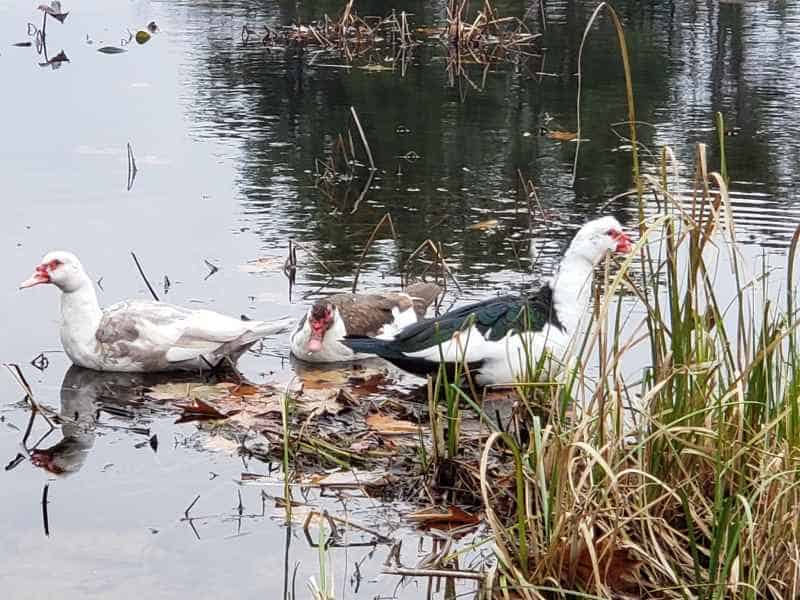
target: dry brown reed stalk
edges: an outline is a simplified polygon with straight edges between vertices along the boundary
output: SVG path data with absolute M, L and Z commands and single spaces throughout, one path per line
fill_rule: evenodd
M 354 278 L 352 289 L 352 293 L 356 292 L 358 280 L 364 259 L 376 236 L 378 231 L 384 224 L 388 224 L 394 240 L 397 241 L 397 234 L 390 213 L 386 213 L 376 225 L 369 238 L 359 259 Z
M 331 18 L 326 14 L 316 22 L 273 28 L 265 25 L 261 41 L 263 45 L 284 47 L 291 45 L 312 46 L 331 51 L 337 51 L 349 62 L 363 56 L 373 50 L 387 45 L 403 49 L 411 48 L 417 43 L 410 28 L 407 15 L 404 11 L 398 16 L 395 10 L 385 17 L 361 17 L 356 13 L 353 0 L 348 0 L 337 18 Z
M 449 0 L 447 7 L 447 25 L 443 34 L 448 46 L 447 71 L 451 86 L 457 80 L 463 79 L 476 89 L 482 89 L 490 66 L 503 62 L 518 62 L 527 57 L 537 56 L 535 45 L 541 34 L 531 33 L 524 21 L 516 17 L 499 17 L 489 0 L 484 0 L 482 7 L 470 21 L 467 15 L 469 11 L 469 0 Z M 480 86 L 470 79 L 465 68 L 469 63 L 483 66 L 482 82 Z
M 555 418 L 542 427 L 535 419 L 530 436 L 507 439 L 505 446 L 520 453 L 522 466 L 514 469 L 524 497 L 511 505 L 517 513 L 498 511 L 497 494 L 509 472 L 482 468 L 482 490 L 500 561 L 497 576 L 523 597 L 544 598 L 550 592 L 598 597 L 721 598 L 792 597 L 800 579 L 800 428 L 800 361 L 792 352 L 791 340 L 800 325 L 790 300 L 788 313 L 770 304 L 754 309 L 737 290 L 727 312 L 709 274 L 717 252 L 727 247 L 738 291 L 753 285 L 745 280 L 725 180 L 709 171 L 703 146 L 698 148 L 694 193 L 679 198 L 649 179 L 664 211 L 648 220 L 637 250 L 660 243 L 648 272 L 663 272 L 666 288 L 646 302 L 640 289 L 636 295 L 645 306 L 643 321 L 622 334 L 621 314 L 612 292 L 620 287 L 638 285 L 624 274 L 631 262 L 605 275 L 607 293 L 597 306 L 589 336 L 578 353 L 577 376 L 572 385 L 562 384 L 560 392 L 577 402 L 576 388 L 590 389 L 583 411 L 568 421 Z M 640 382 L 623 376 L 621 366 L 637 345 L 652 346 L 653 364 Z M 626 422 L 626 406 L 637 397 L 641 424 L 632 429 Z M 593 384 L 586 368 L 590 354 L 595 355 L 598 375 Z M 483 462 L 501 452 L 487 442 Z M 687 201 L 690 212 L 667 205 Z M 645 329 L 658 332 L 657 336 L 640 334 Z
M 401 270 L 401 275 L 404 279 L 404 286 L 407 286 L 412 279 L 424 279 L 433 269 L 437 282 L 441 280 L 445 293 L 447 290 L 447 281 L 448 277 L 454 284 L 459 292 L 463 290 L 451 267 L 445 259 L 441 242 L 437 243 L 430 239 L 425 239 L 411 254 L 406 260 Z M 412 271 L 411 267 L 416 262 L 423 264 L 424 268 L 420 271 Z M 422 259 L 423 253 L 426 251 L 432 255 L 434 259 Z

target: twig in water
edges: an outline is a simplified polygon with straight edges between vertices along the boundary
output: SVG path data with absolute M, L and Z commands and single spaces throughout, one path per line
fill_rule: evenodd
M 139 272 L 155 301 L 160 301 L 160 300 L 150 283 L 145 274 L 139 262 L 137 257 L 133 251 L 131 251 L 131 255 L 134 261 Z
M 33 393 L 18 364 L 10 363 L 5 365 L 12 373 L 16 378 L 18 382 L 25 392 L 26 394 L 26 398 L 32 406 L 34 412 L 39 412 L 45 420 L 49 426 L 51 432 L 55 427 L 47 415 L 38 404 L 33 397 Z
M 328 267 L 324 261 L 320 258 L 303 243 L 293 239 L 293 245 L 299 247 L 320 265 L 326 272 L 332 278 L 336 277 L 335 276 Z
M 199 493 L 195 498 L 190 504 L 187 508 L 184 513 L 186 519 L 190 519 L 189 514 L 190 511 L 200 498 L 200 497 Z
M 219 267 L 218 267 L 210 262 L 206 259 L 204 259 L 204 262 L 210 270 L 206 277 L 205 276 L 204 281 L 208 279 L 215 274 L 215 273 L 219 271 Z
M 387 212 L 378 223 L 373 230 L 367 242 L 359 260 L 354 278 L 352 289 L 352 293 L 356 293 L 358 280 L 365 256 L 371 246 L 378 231 L 384 222 L 388 222 L 390 228 L 394 239 L 397 240 L 397 236 L 390 213 Z
M 407 568 L 385 567 L 381 570 L 384 574 L 388 574 L 408 576 L 437 577 L 448 578 L 457 578 L 478 580 L 481 581 L 485 579 L 485 575 L 481 573 L 473 571 L 459 571 L 443 569 L 423 569 Z
M 368 158 L 370 164 L 370 168 L 373 172 L 376 169 L 371 151 L 365 135 L 357 114 L 355 108 L 351 105 L 351 112 L 365 148 Z
M 127 191 L 131 191 L 138 171 L 136 164 L 135 159 L 130 142 L 128 142 L 127 145 L 128 170 L 127 183 Z
M 43 523 L 45 535 L 49 537 L 49 523 L 47 506 L 48 504 L 48 497 L 49 483 L 45 483 L 43 491 L 42 500 Z
M 355 213 L 358 209 L 360 205 L 371 185 L 375 175 L 376 170 L 371 170 L 368 179 L 363 187 L 359 196 L 354 204 L 353 208 L 350 213 L 351 215 Z

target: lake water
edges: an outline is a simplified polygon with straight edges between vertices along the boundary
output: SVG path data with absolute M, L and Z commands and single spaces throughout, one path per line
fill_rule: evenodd
M 243 42 L 242 27 L 255 31 L 339 13 L 337 2 L 64 2 L 67 20 L 47 23 L 47 59 L 63 50 L 69 61 L 49 66 L 35 48 L 12 45 L 29 40 L 27 23 L 42 24 L 36 1 L 0 0 L 0 72 L 3 78 L 0 161 L 3 198 L 0 362 L 20 364 L 39 402 L 70 413 L 91 405 L 103 383 L 76 378 L 79 393 L 62 393 L 69 362 L 59 349 L 57 295 L 53 289 L 15 290 L 48 249 L 72 249 L 101 284 L 101 303 L 148 295 L 129 254 L 133 250 L 165 300 L 259 319 L 302 314 L 309 296 L 349 288 L 363 249 L 377 221 L 390 212 L 398 237 L 382 229 L 365 258 L 358 287 L 399 287 L 401 271 L 419 273 L 426 265 L 406 259 L 428 238 L 440 245 L 462 289 L 450 283 L 447 304 L 519 287 L 549 272 L 574 231 L 586 219 L 610 211 L 635 229 L 635 199 L 608 200 L 632 187 L 627 128 L 624 89 L 616 42 L 607 19 L 601 19 L 584 52 L 583 139 L 576 181 L 572 172 L 575 144 L 540 136 L 541 129 L 575 132 L 577 50 L 594 2 L 546 1 L 543 12 L 522 2 L 498 2 L 500 15 L 527 16 L 532 32 L 544 31 L 541 55 L 487 70 L 468 64 L 467 76 L 451 85 L 445 65 L 446 47 L 423 31 L 403 74 L 381 50 L 348 66 L 335 52 L 262 46 L 258 34 Z M 76 440 L 73 473 L 55 479 L 26 461 L 0 475 L 0 519 L 6 559 L 0 567 L 0 586 L 9 598 L 220 598 L 273 598 L 283 594 L 298 560 L 297 597 L 305 597 L 308 577 L 318 572 L 317 554 L 297 528 L 286 529 L 269 506 L 260 518 L 261 489 L 237 486 L 242 471 L 265 472 L 266 465 L 240 458 L 230 446 L 209 450 L 208 434 L 158 412 L 129 419 L 101 413 L 94 435 Z M 732 133 L 726 140 L 733 204 L 739 232 L 753 261 L 764 251 L 780 260 L 799 221 L 797 169 L 800 150 L 800 6 L 782 2 L 630 2 L 616 3 L 627 28 L 642 143 L 657 156 L 661 144 L 673 146 L 689 186 L 696 142 L 708 143 L 710 168 L 720 165 L 713 116 L 721 110 Z M 339 134 L 353 133 L 360 160 L 365 160 L 349 110 L 357 111 L 379 171 L 354 212 L 365 175 L 324 195 L 315 185 L 316 159 L 325 160 Z M 383 547 L 362 563 L 363 580 L 356 587 L 352 569 L 371 549 L 334 549 L 338 597 L 418 598 L 428 593 L 427 584 L 380 575 Z M 17 454 L 29 413 L 11 373 L 0 377 L 0 456 L 9 461 Z M 253 381 L 292 378 L 286 340 L 275 339 L 240 364 Z M 411 13 L 412 29 L 442 26 L 446 2 L 357 2 L 360 15 L 384 15 L 391 7 Z M 253 274 L 239 268 L 253 258 L 285 257 L 292 238 L 320 259 L 301 252 L 293 291 L 278 267 Z M 542 208 L 532 220 L 520 195 L 518 171 L 535 183 Z M 120 44 L 151 20 L 161 29 L 147 44 Z M 181 516 L 198 493 L 197 513 L 197 536 Z M 120 427 L 146 427 L 161 440 L 155 453 L 144 435 Z M 384 528 L 412 531 L 391 510 L 385 517 Z M 48 481 L 48 537 L 44 534 L 40 499 Z M 128 142 L 139 170 L 128 187 Z M 414 541 L 403 549 L 406 563 L 415 564 L 418 550 Z M 29 363 L 43 351 L 50 364 L 42 371 Z M 74 434 L 56 430 L 42 448 Z M 98 53 L 103 46 L 125 47 L 124 54 Z M 657 172 L 645 150 L 646 172 Z M 494 218 L 493 227 L 471 227 Z M 245 517 L 239 520 L 239 490 Z M 38 421 L 32 435 L 45 433 Z

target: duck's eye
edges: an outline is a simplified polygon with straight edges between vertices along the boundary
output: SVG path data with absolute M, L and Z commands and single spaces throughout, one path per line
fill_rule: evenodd
M 49 271 L 53 271 L 59 267 L 63 264 L 60 260 L 55 259 L 50 261 L 47 265 L 47 267 Z
M 620 236 L 620 232 L 614 229 L 609 229 L 606 233 L 606 235 L 610 236 L 613 240 Z

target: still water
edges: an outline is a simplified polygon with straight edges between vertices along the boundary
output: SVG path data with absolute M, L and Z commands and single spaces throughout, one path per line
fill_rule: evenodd
M 401 270 L 422 270 L 422 263 L 404 265 L 410 254 L 428 238 L 440 244 L 463 290 L 450 286 L 447 303 L 520 286 L 550 271 L 576 226 L 606 210 L 635 227 L 633 200 L 606 201 L 631 187 L 627 130 L 622 71 L 609 23 L 601 19 L 584 52 L 583 143 L 575 182 L 571 171 L 575 145 L 540 135 L 541 129 L 575 131 L 577 50 L 594 2 L 498 3 L 500 14 L 526 16 L 531 31 L 543 33 L 541 55 L 487 70 L 467 66 L 472 82 L 448 80 L 444 46 L 424 33 L 404 70 L 357 68 L 390 63 L 391 52 L 379 51 L 349 66 L 336 54 L 312 49 L 263 47 L 256 36 L 244 44 L 242 26 L 255 31 L 339 13 L 337 2 L 65 2 L 66 23 L 47 23 L 48 59 L 63 51 L 69 61 L 53 67 L 31 47 L 13 46 L 29 40 L 27 23 L 42 23 L 36 1 L 0 0 L 0 73 L 3 79 L 0 162 L 3 199 L 0 363 L 19 363 L 40 403 L 78 415 L 91 413 L 108 382 L 72 376 L 58 340 L 58 303 L 54 289 L 15 290 L 48 249 L 68 249 L 77 253 L 101 288 L 101 303 L 148 295 L 129 254 L 134 251 L 165 300 L 263 319 L 300 314 L 309 295 L 348 288 L 371 229 L 390 212 L 398 237 L 382 229 L 364 260 L 359 287 L 398 287 Z M 0 518 L 5 559 L 0 566 L 0 586 L 9 598 L 220 598 L 272 598 L 281 596 L 298 561 L 297 597 L 306 595 L 305 581 L 318 570 L 316 552 L 298 531 L 285 529 L 268 507 L 261 517 L 261 490 L 236 486 L 243 471 L 265 472 L 267 466 L 240 458 L 229 445 L 209 451 L 209 435 L 157 411 L 127 418 L 101 411 L 91 435 L 60 428 L 41 445 L 66 444 L 71 461 L 57 478 L 25 461 L 0 475 Z M 727 137 L 727 160 L 739 233 L 752 254 L 782 255 L 798 222 L 800 7 L 788 2 L 620 2 L 616 3 L 627 28 L 644 156 L 667 143 L 675 149 L 685 179 L 690 177 L 696 142 L 708 143 L 711 168 L 720 164 L 712 118 L 721 110 L 733 135 Z M 325 194 L 313 185 L 317 159 L 325 160 L 339 134 L 355 133 L 349 107 L 359 115 L 379 171 L 354 212 L 365 176 Z M 360 585 L 350 576 L 370 550 L 358 548 L 332 551 L 339 597 L 423 597 L 425 584 L 379 575 L 385 549 L 363 563 Z M 0 455 L 5 463 L 16 456 L 29 414 L 13 377 L 0 376 Z M 240 364 L 254 381 L 292 378 L 285 340 L 275 339 Z M 409 12 L 414 28 L 442 25 L 446 2 L 356 2 L 360 15 L 383 14 L 392 7 Z M 315 254 L 301 252 L 293 291 L 278 267 L 254 274 L 239 268 L 251 259 L 285 256 L 291 238 Z M 518 172 L 535 182 L 542 209 L 532 220 L 521 200 Z M 161 28 L 146 45 L 121 43 L 152 20 Z M 197 494 L 198 532 L 179 519 Z M 48 481 L 48 537 L 44 534 L 40 499 Z M 135 156 L 138 174 L 128 190 L 128 142 Z M 156 451 L 132 428 L 147 428 L 161 440 Z M 384 516 L 385 529 L 405 527 L 393 512 Z M 29 363 L 43 351 L 50 364 L 42 371 Z M 417 562 L 414 541 L 403 550 L 407 564 Z M 99 53 L 102 46 L 125 47 L 124 54 Z M 489 229 L 470 227 L 491 218 L 498 223 Z M 240 488 L 245 518 L 238 519 Z

